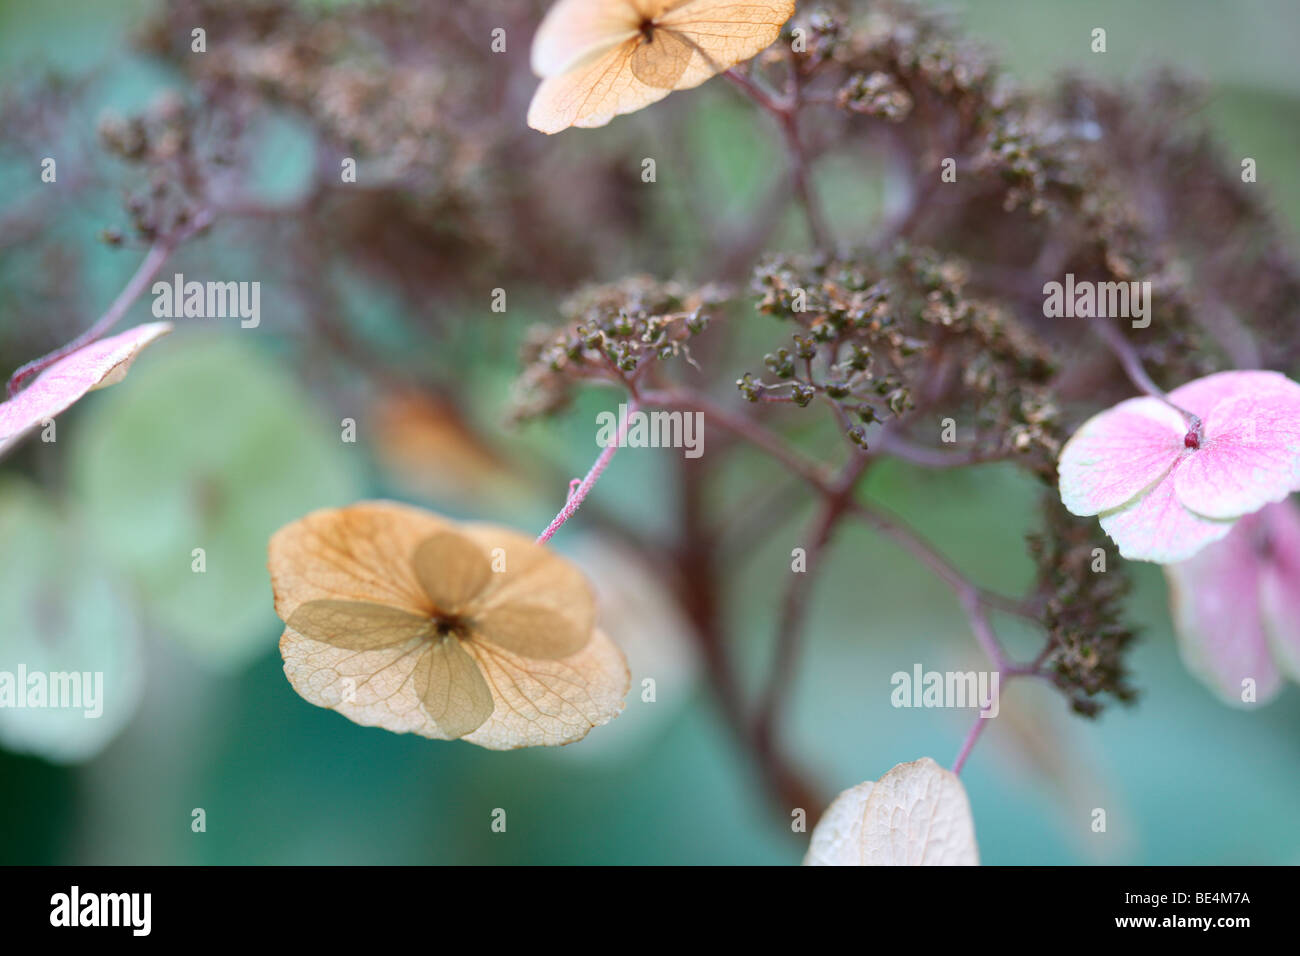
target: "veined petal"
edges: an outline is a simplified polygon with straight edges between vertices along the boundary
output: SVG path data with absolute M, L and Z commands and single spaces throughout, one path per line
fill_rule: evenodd
M 784 24 L 794 14 L 795 0 L 689 0 L 689 2 L 665 4 L 668 9 L 654 17 L 657 28 L 670 31 L 683 43 L 693 49 L 695 54 L 676 82 L 675 89 L 680 90 L 697 86 L 713 76 L 755 56 L 776 41 Z
M 279 643 L 287 678 L 300 696 L 318 706 L 333 709 L 357 724 L 438 739 L 457 739 L 481 726 L 496 704 L 477 664 L 454 637 L 435 642 L 424 636 L 400 644 L 360 651 L 316 641 L 287 627 Z
M 592 727 L 603 725 L 621 713 L 631 678 L 622 652 L 601 630 L 595 630 L 583 650 L 559 661 L 524 658 L 484 641 L 469 641 L 463 646 L 479 665 L 496 702 L 495 710 L 482 726 L 462 739 L 490 749 L 502 750 L 528 746 L 553 746 L 571 743 L 585 737 Z
M 832 802 L 817 822 L 812 832 L 809 848 L 803 861 L 804 866 L 862 866 L 862 829 L 864 809 L 875 785 L 874 781 L 867 781 L 841 792 Z
M 642 15 L 634 4 L 626 0 L 560 0 L 547 11 L 534 37 L 530 57 L 532 70 L 540 77 L 554 76 L 571 69 L 581 61 L 616 44 L 634 38 L 638 35 Z
M 1293 390 L 1274 387 L 1258 394 L 1235 395 L 1219 402 L 1204 422 L 1204 439 L 1200 448 L 1188 454 L 1175 480 L 1176 495 L 1183 505 L 1209 518 L 1228 518 L 1254 512 L 1269 503 L 1284 500 L 1292 491 L 1300 490 L 1300 385 Z
M 638 79 L 631 69 L 631 59 L 636 49 L 638 38 L 634 37 L 603 50 L 560 74 L 546 77 L 539 86 L 529 106 L 527 122 L 530 127 L 548 134 L 556 133 L 571 126 L 590 128 L 604 126 L 616 116 L 638 110 L 667 96 L 672 88 L 650 86 Z
M 426 511 L 392 502 L 372 501 L 337 509 L 321 509 L 279 529 L 269 541 L 269 564 L 277 614 L 286 622 L 300 604 L 313 600 L 332 599 L 383 604 L 427 616 L 434 608 L 415 574 L 412 558 L 421 542 L 440 533 L 455 530 L 450 523 Z
M 412 557 L 415 572 L 424 590 L 436 608 L 447 613 L 459 612 L 486 587 L 492 576 L 491 564 L 479 546 L 464 536 L 450 532 L 441 532 L 421 542 Z
M 1087 420 L 1064 445 L 1059 462 L 1059 486 L 1063 504 L 1075 515 L 1087 516 L 1118 508 L 1153 486 L 1166 475 L 1181 455 L 1186 427 L 1180 414 L 1156 398 L 1142 397 L 1127 400 Z
M 313 705 L 335 710 L 357 724 L 382 728 L 397 733 L 414 733 L 435 739 L 451 739 L 425 712 L 414 674 L 431 644 L 427 638 L 417 638 L 405 643 L 367 651 L 355 651 L 308 638 L 291 628 L 286 628 L 279 644 L 286 676 L 296 692 Z
M 629 62 L 632 72 L 642 82 L 654 88 L 676 89 L 696 54 L 696 46 L 688 39 L 672 31 L 664 29 L 655 31 L 652 42 L 638 42 Z
M 376 603 L 325 599 L 305 602 L 296 608 L 286 623 L 303 636 L 344 649 L 363 651 L 380 649 L 409 641 L 418 637 L 429 629 L 430 619 L 398 608 Z
M 896 766 L 874 783 L 864 783 L 840 793 L 814 829 L 804 865 L 914 866 L 919 865 L 979 865 L 978 852 L 969 802 L 959 778 L 928 757 Z
M 1121 508 L 1100 515 L 1100 525 L 1115 542 L 1122 556 L 1128 559 L 1167 564 L 1189 559 L 1203 547 L 1226 536 L 1232 528 L 1233 521 L 1204 518 L 1184 507 L 1174 493 L 1176 474 L 1185 459 L 1180 459 L 1166 478 L 1158 482 L 1152 489 Z
M 1264 568 L 1252 539 L 1261 525 L 1256 515 L 1242 519 L 1225 539 L 1211 544 L 1189 560 L 1165 566 L 1173 622 L 1183 660 L 1189 671 L 1214 691 L 1227 704 L 1243 707 L 1243 680 L 1255 681 L 1256 700 L 1262 702 L 1276 694 L 1282 682 L 1267 642 L 1260 607 L 1260 588 Z
M 458 638 L 446 637 L 433 643 L 415 669 L 415 691 L 422 703 L 425 711 L 443 734 L 450 738 L 463 737 L 480 727 L 493 714 L 494 699 L 475 660 L 467 653 Z

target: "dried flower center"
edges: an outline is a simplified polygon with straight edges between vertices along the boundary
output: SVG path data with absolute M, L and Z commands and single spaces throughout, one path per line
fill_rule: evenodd
M 467 640 L 470 635 L 470 625 L 467 619 L 458 615 L 446 614 L 437 612 L 431 617 L 427 632 L 428 636 L 439 638 L 453 637 L 459 640 Z
M 653 43 L 655 27 L 653 20 L 647 18 L 643 20 L 639 27 L 640 33 L 644 43 L 649 44 Z

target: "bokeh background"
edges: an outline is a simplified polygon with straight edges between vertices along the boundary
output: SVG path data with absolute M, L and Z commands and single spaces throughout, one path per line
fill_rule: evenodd
M 0 669 L 20 660 L 106 671 L 108 701 L 103 719 L 0 724 L 0 863 L 797 863 L 807 842 L 774 813 L 718 716 L 668 599 L 618 543 L 580 515 L 554 543 L 593 570 L 609 632 L 628 649 L 635 679 L 626 714 L 571 748 L 500 753 L 359 727 L 297 698 L 282 675 L 263 552 L 268 531 L 316 507 L 384 495 L 456 514 L 540 530 L 594 454 L 591 424 L 609 397 L 586 395 L 566 418 L 513 432 L 502 427 L 519 342 L 529 322 L 554 320 L 558 292 L 545 281 L 519 280 L 506 317 L 450 292 L 440 307 L 474 319 L 414 339 L 401 299 L 372 278 L 342 276 L 333 284 L 350 336 L 418 356 L 495 452 L 433 412 L 381 406 L 322 347 L 299 281 L 237 226 L 219 228 L 181 250 L 174 272 L 262 281 L 262 327 L 190 321 L 143 355 L 124 384 L 91 395 L 59 421 L 57 443 L 32 442 L 0 465 Z M 1075 718 L 1049 687 L 1014 685 L 964 772 L 984 863 L 1300 863 L 1300 689 L 1251 714 L 1223 707 L 1179 662 L 1158 568 L 1140 566 L 1131 609 L 1144 637 L 1131 661 L 1141 698 L 1091 721 Z M 105 113 L 135 114 L 188 79 L 132 42 L 158 3 L 0 0 L 0 87 L 10 109 L 50 70 L 84 86 L 38 155 L 11 139 L 0 148 L 0 314 L 3 372 L 65 340 L 103 311 L 140 257 L 97 241 L 99 230 L 123 226 L 121 164 L 100 155 L 94 168 L 60 160 L 60 185 L 88 179 L 78 190 L 39 183 L 40 156 L 94 156 L 95 125 Z M 1208 82 L 1205 115 L 1233 155 L 1252 155 L 1285 223 L 1300 225 L 1300 7 L 1289 0 L 966 1 L 945 4 L 1030 87 L 1068 69 L 1123 79 L 1169 64 Z M 892 709 L 888 676 L 919 661 L 936 670 L 982 666 L 960 610 L 943 584 L 869 531 L 847 528 L 819 588 L 785 740 L 828 795 L 925 754 L 949 765 L 970 723 L 968 712 Z M 714 82 L 600 131 L 563 133 L 553 148 L 622 163 L 669 137 L 638 242 L 608 243 L 588 277 L 608 280 L 633 267 L 668 273 L 689 268 L 702 247 L 699 223 L 738 225 L 778 174 L 780 145 L 771 126 L 725 84 Z M 983 584 L 1015 593 L 1033 578 L 1022 540 L 1034 521 L 1031 480 L 997 465 L 938 475 L 889 464 L 871 475 L 870 492 L 909 520 Z M 761 546 L 736 557 L 730 584 L 737 651 L 752 687 L 759 683 L 770 647 L 774 607 L 806 509 L 794 507 Z M 270 209 L 302 195 L 312 171 L 312 131 L 287 112 L 257 127 L 249 192 Z M 666 500 L 665 451 L 622 451 L 592 501 L 652 535 Z M 872 165 L 837 156 L 818 171 L 841 234 L 866 236 L 887 199 L 888 182 Z M 756 457 L 736 466 L 735 495 L 775 479 Z M 534 185 L 571 191 L 574 208 L 586 209 L 581 180 Z M 636 689 L 642 676 L 656 676 L 659 700 L 642 704 Z M 1088 52 L 1091 27 L 1108 29 L 1108 53 Z M 190 548 L 206 546 L 208 572 L 190 572 Z M 359 421 L 358 443 L 340 442 L 340 419 Z M 1033 639 L 998 621 L 1012 646 L 1029 649 Z M 1107 833 L 1091 832 L 1091 810 L 1107 809 Z M 489 828 L 496 807 L 507 809 L 506 833 Z M 127 323 L 148 320 L 148 297 L 133 308 Z M 206 833 L 191 831 L 193 809 L 206 811 Z M 522 110 L 491 120 L 523 126 Z

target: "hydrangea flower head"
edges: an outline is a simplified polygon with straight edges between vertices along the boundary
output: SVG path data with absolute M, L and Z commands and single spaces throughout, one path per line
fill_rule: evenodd
M 559 0 L 550 9 L 538 29 L 531 52 L 531 67 L 542 80 L 530 105 L 527 120 L 530 127 L 551 134 L 573 126 L 590 128 L 606 125 L 613 117 L 639 110 L 677 91 L 691 88 L 754 56 L 777 40 L 781 27 L 794 14 L 795 0 Z
M 287 625 L 280 644 L 289 683 L 309 702 L 336 710 L 359 724 L 441 739 L 461 738 L 491 749 L 566 744 L 620 713 L 630 679 L 623 653 L 595 624 L 594 596 L 578 568 L 520 533 L 489 525 L 456 523 L 422 510 L 390 502 L 365 502 L 347 507 L 317 511 L 279 530 L 270 541 L 269 562 L 277 612 Z
M 1169 393 L 1168 402 L 1152 397 L 1131 398 L 1085 422 L 1063 448 L 1059 463 L 1061 499 L 1076 516 L 1096 515 L 1125 558 L 1168 564 L 1189 559 L 1203 547 L 1226 536 L 1239 519 L 1300 489 L 1300 386 L 1275 371 L 1229 371 L 1200 378 Z M 1190 423 L 1173 405 L 1197 417 Z

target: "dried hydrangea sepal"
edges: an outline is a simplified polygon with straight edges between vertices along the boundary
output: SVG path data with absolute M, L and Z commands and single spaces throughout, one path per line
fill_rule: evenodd
M 804 865 L 860 866 L 925 865 L 979 865 L 972 815 L 965 790 L 958 777 L 929 758 L 895 766 L 878 781 L 862 783 L 839 794 L 814 828 Z

